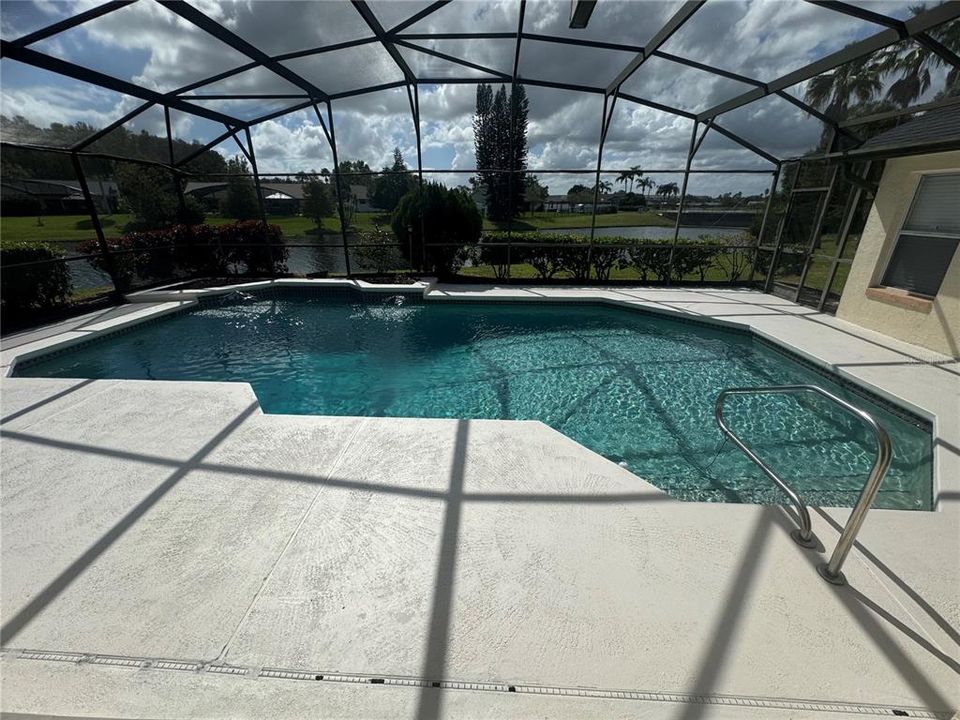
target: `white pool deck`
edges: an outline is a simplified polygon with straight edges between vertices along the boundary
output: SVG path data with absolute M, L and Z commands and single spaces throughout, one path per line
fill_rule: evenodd
M 844 569 L 850 584 L 838 588 L 821 580 L 814 568 L 832 550 L 849 509 L 814 508 L 814 530 L 826 550 L 804 550 L 790 540 L 791 519 L 777 507 L 676 502 L 652 486 L 540 423 L 265 415 L 248 384 L 3 378 L 0 487 L 2 640 L 0 709 L 12 717 L 450 717 L 819 718 L 865 716 L 950 717 L 960 699 L 960 363 L 761 293 L 720 289 L 537 289 L 429 286 L 430 299 L 599 299 L 745 326 L 921 413 L 935 422 L 935 512 L 873 510 Z M 53 329 L 3 339 L 3 374 L 19 358 L 184 306 L 193 293 L 139 295 L 140 304 L 61 324 Z

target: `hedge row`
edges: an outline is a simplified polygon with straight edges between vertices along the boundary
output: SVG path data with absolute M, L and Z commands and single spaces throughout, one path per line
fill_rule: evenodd
M 256 219 L 218 226 L 204 225 L 176 225 L 165 229 L 129 233 L 119 238 L 107 239 L 114 271 L 122 285 L 121 290 L 128 289 L 138 277 L 145 280 L 173 278 L 183 276 L 214 276 L 226 274 L 232 270 L 250 275 L 272 275 L 286 273 L 289 251 L 282 243 L 282 231 L 277 225 L 266 225 Z M 99 253 L 99 247 L 95 239 L 81 243 L 80 252 L 90 254 Z M 97 267 L 108 272 L 107 259 L 101 255 L 90 261 Z
M 712 268 L 721 268 L 729 280 L 734 282 L 746 276 L 751 268 L 756 242 L 754 237 L 746 233 L 722 237 L 700 235 L 697 241 L 679 241 L 674 252 L 671 248 L 672 243 L 641 244 L 635 239 L 620 237 L 595 237 L 591 244 L 584 235 L 574 234 L 535 233 L 512 234 L 508 250 L 506 233 L 485 233 L 479 244 L 469 251 L 474 264 L 491 265 L 497 278 L 506 278 L 508 264 L 529 264 L 541 279 L 549 279 L 565 271 L 575 280 L 586 281 L 592 277 L 600 281 L 608 280 L 612 269 L 634 268 L 642 280 L 677 281 L 693 273 L 698 274 L 702 282 Z
M 0 266 L 2 270 L 0 281 L 0 311 L 5 322 L 11 321 L 16 322 L 32 312 L 48 310 L 66 303 L 72 292 L 72 282 L 67 264 L 61 260 L 63 252 L 45 243 L 34 241 L 13 241 L 3 243 L 0 247 Z M 55 261 L 21 267 L 9 267 L 21 263 L 33 263 L 42 261 Z

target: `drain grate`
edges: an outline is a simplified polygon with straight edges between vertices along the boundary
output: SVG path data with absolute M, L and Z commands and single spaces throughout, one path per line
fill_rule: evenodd
M 461 690 L 603 699 L 614 699 L 647 702 L 729 706 L 897 717 L 941 719 L 950 720 L 952 712 L 936 712 L 921 708 L 832 702 L 819 702 L 811 700 L 725 695 L 698 695 L 682 693 L 516 684 L 425 679 L 416 677 L 317 672 L 271 668 L 258 668 L 184 660 L 3 648 L 2 655 L 7 660 L 26 660 L 126 667 L 133 669 L 205 672 L 246 677 L 299 681 L 341 683 L 450 690 Z

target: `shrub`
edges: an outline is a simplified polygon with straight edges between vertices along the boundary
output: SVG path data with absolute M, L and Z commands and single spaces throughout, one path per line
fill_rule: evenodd
M 205 212 L 202 203 L 195 197 L 191 195 L 185 195 L 183 208 L 179 208 L 178 216 L 179 223 L 185 225 L 201 225 L 205 220 Z
M 710 246 L 710 242 L 714 242 L 718 240 L 702 233 L 698 238 L 698 242 L 694 244 L 684 244 L 679 247 L 674 259 L 674 277 L 681 278 L 691 272 L 696 271 L 701 282 L 705 281 L 707 273 L 716 265 L 717 256 L 721 252 L 719 248 Z M 726 239 L 721 237 L 719 241 L 723 241 Z
M 632 267 L 636 270 L 644 282 L 653 277 L 658 280 L 667 281 L 670 275 L 670 261 L 671 249 L 669 245 L 657 246 L 642 245 L 626 249 L 620 262 L 620 268 Z
M 0 305 L 5 320 L 15 319 L 30 311 L 45 310 L 66 303 L 72 292 L 72 282 L 67 263 L 60 259 L 63 255 L 62 251 L 55 249 L 44 243 L 29 241 L 4 242 L 0 248 L 0 265 L 3 269 L 0 285 Z M 9 265 L 49 260 L 56 262 L 8 269 Z
M 391 270 L 396 260 L 397 242 L 391 233 L 378 226 L 374 230 L 358 233 L 359 244 L 354 250 L 354 255 L 362 266 L 372 267 L 377 274 L 383 274 Z
M 422 263 L 423 269 L 440 277 L 450 276 L 461 265 L 466 256 L 466 250 L 476 244 L 480 237 L 482 226 L 482 218 L 471 197 L 462 189 L 449 190 L 439 183 L 426 183 L 421 189 L 414 189 L 403 196 L 392 216 L 392 227 L 400 245 L 400 249 L 414 267 Z M 430 247 L 440 243 L 443 247 Z
M 490 233 L 483 236 L 473 259 L 481 264 L 492 266 L 496 279 L 503 279 L 507 278 L 509 263 L 522 260 L 523 254 L 523 248 L 513 248 L 508 251 L 507 242 L 507 234 Z
M 248 275 L 265 275 L 281 274 L 287 272 L 286 262 L 289 256 L 289 250 L 282 242 L 282 232 L 279 226 L 266 224 L 258 220 L 248 220 L 218 227 L 219 243 L 226 249 L 226 256 L 230 262 L 243 264 Z
M 510 263 L 527 263 L 533 267 L 539 279 L 550 279 L 560 272 L 568 272 L 575 280 L 584 281 L 589 280 L 591 269 L 597 279 L 603 281 L 608 280 L 611 269 L 620 262 L 624 251 L 617 247 L 604 247 L 608 245 L 620 245 L 630 241 L 619 237 L 596 237 L 591 250 L 589 239 L 585 235 L 553 233 L 530 232 L 513 234 L 510 255 Z M 505 233 L 486 233 L 480 244 L 480 261 L 492 265 L 498 278 L 506 277 L 507 249 L 507 237 Z M 526 244 L 534 244 L 539 247 L 531 247 Z
M 286 262 L 289 252 L 282 244 L 282 233 L 279 227 L 254 220 L 240 222 L 217 227 L 208 225 L 177 225 L 159 230 L 128 233 L 119 238 L 107 238 L 107 245 L 110 251 L 120 290 L 127 290 L 135 280 L 171 279 L 183 275 L 221 275 L 226 273 L 229 264 L 242 265 L 248 274 L 281 274 L 287 271 Z M 80 252 L 87 254 L 100 253 L 96 240 L 87 240 L 80 244 Z M 95 266 L 108 273 L 107 261 L 101 254 L 89 261 Z M 263 247 L 264 243 L 276 243 L 277 247 Z
M 595 238 L 592 253 L 592 265 L 596 279 L 600 281 L 605 281 L 609 279 L 610 272 L 614 266 L 618 266 L 625 251 L 621 248 L 604 247 L 605 244 L 623 244 L 628 242 L 626 239 L 617 237 L 608 237 L 606 238 Z
M 724 239 L 728 248 L 718 255 L 718 266 L 725 271 L 729 281 L 735 282 L 745 275 L 752 266 L 756 252 L 756 238 L 748 233 L 742 232 Z

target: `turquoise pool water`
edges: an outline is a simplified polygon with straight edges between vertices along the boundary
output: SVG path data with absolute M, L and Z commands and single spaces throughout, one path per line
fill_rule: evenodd
M 413 296 L 362 296 L 346 291 L 288 290 L 258 296 L 236 293 L 126 332 L 17 367 L 19 376 L 250 381 L 265 412 L 337 415 L 523 419 L 538 419 L 683 500 L 776 503 L 784 498 L 731 443 L 723 444 L 712 413 L 716 394 L 725 387 L 802 383 L 819 384 L 878 416 L 892 436 L 895 460 L 875 503 L 878 507 L 929 509 L 931 500 L 931 436 L 924 424 L 893 413 L 745 333 L 687 323 L 635 311 L 591 304 L 554 305 L 427 302 Z M 733 397 L 726 404 L 730 425 L 811 504 L 851 506 L 855 501 L 874 459 L 875 442 L 865 427 L 821 398 Z

